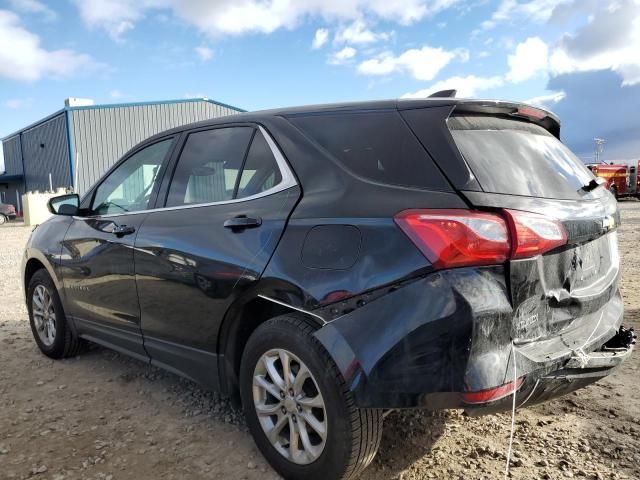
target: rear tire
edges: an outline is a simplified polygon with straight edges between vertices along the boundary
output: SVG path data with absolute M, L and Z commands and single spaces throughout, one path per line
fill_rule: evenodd
M 360 475 L 373 459 L 379 446 L 382 433 L 383 411 L 375 409 L 358 409 L 349 390 L 336 365 L 323 347 L 312 335 L 314 331 L 303 315 L 287 314 L 270 320 L 259 326 L 250 337 L 243 353 L 240 375 L 240 392 L 247 423 L 259 449 L 275 470 L 286 479 L 325 480 L 352 479 Z M 299 378 L 305 378 L 302 390 L 297 388 Z M 285 375 L 284 363 L 288 364 L 289 375 Z M 291 380 L 285 385 L 287 376 Z
M 618 198 L 618 194 L 617 189 L 613 186 L 612 185 L 609 189 L 610 193 L 611 193 L 617 201 Z
M 8 219 L 4 214 L 0 214 L 0 225 L 7 223 Z
M 40 269 L 34 273 L 30 280 L 27 290 L 27 304 L 31 328 L 35 341 L 42 353 L 51 358 L 58 359 L 75 356 L 80 352 L 85 345 L 84 341 L 76 336 L 68 324 L 61 301 L 52 279 L 45 269 Z

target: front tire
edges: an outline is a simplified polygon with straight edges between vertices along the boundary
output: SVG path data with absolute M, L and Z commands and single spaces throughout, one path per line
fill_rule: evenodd
M 35 341 L 42 353 L 51 358 L 58 359 L 77 355 L 85 343 L 76 336 L 69 326 L 59 296 L 52 279 L 46 270 L 42 269 L 35 272 L 31 278 L 27 290 L 27 304 L 31 328 Z
M 250 337 L 243 353 L 240 375 L 240 392 L 248 426 L 259 449 L 276 471 L 286 479 L 334 480 L 356 478 L 373 460 L 379 446 L 382 432 L 382 410 L 356 408 L 351 394 L 334 362 L 323 347 L 312 335 L 314 330 L 302 315 L 290 314 L 271 319 L 258 327 Z
M 7 223 L 8 219 L 4 214 L 0 214 L 0 225 Z

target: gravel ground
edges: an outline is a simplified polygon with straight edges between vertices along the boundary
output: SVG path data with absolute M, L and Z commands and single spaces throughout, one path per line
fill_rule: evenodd
M 53 362 L 39 353 L 31 337 L 20 284 L 19 260 L 31 229 L 13 223 L 0 228 L 0 479 L 159 479 L 278 479 L 258 452 L 243 423 L 242 414 L 218 395 L 203 391 L 197 385 L 97 346 L 77 358 Z M 616 374 L 594 385 L 554 402 L 517 412 L 511 477 L 519 479 L 542 478 L 640 479 L 640 423 L 639 380 L 640 354 L 636 354 Z M 505 414 L 472 419 L 457 411 L 432 414 L 418 411 L 393 413 L 385 420 L 385 431 L 378 457 L 362 477 L 370 479 L 494 479 L 504 475 L 511 417 Z M 640 328 L 640 249 L 640 202 L 625 201 L 621 203 L 624 224 L 620 231 L 620 250 L 623 257 L 622 289 L 626 305 L 626 324 Z

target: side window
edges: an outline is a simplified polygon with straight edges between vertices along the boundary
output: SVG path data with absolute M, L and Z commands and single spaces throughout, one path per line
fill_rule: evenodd
M 260 131 L 256 131 L 243 169 L 238 191 L 237 198 L 249 197 L 267 190 L 279 184 L 282 180 L 282 176 L 275 158 L 266 140 Z
M 216 202 L 233 199 L 238 176 L 254 129 L 250 127 L 229 127 L 197 132 L 189 135 L 177 164 L 169 190 L 166 206 L 174 206 Z
M 345 167 L 357 175 L 380 183 L 410 186 L 440 190 L 448 188 L 448 183 L 415 136 L 396 111 L 383 111 L 381 112 L 335 113 L 293 116 L 288 118 L 292 123 Z
M 148 209 L 152 191 L 164 159 L 174 139 L 167 139 L 142 149 L 130 157 L 110 174 L 97 188 L 91 207 L 92 213 L 100 215 L 133 212 Z

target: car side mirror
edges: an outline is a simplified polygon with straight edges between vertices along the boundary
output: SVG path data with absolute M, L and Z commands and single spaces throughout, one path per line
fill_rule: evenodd
M 47 204 L 48 210 L 53 214 L 57 215 L 74 216 L 79 214 L 79 209 L 80 199 L 78 194 L 68 194 L 60 196 L 54 197 L 49 200 Z

